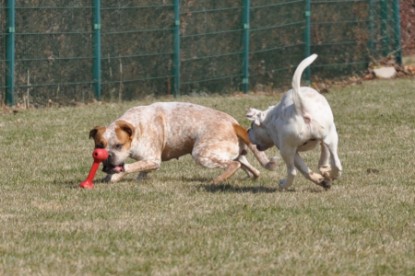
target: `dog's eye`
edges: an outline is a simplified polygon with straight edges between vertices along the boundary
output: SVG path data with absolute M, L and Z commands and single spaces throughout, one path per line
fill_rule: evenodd
M 115 150 L 120 150 L 122 148 L 122 144 L 115 144 L 114 147 Z

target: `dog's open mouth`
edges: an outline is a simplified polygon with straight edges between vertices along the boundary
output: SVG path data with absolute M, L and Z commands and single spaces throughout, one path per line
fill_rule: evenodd
M 124 166 L 124 162 L 123 164 L 115 165 L 109 164 L 108 162 L 104 162 L 103 171 L 109 174 L 111 174 L 120 173 L 125 171 Z

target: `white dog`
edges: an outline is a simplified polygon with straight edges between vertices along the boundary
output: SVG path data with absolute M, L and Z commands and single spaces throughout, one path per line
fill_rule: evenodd
M 246 116 L 252 122 L 251 127 L 247 132 L 252 143 L 256 144 L 258 149 L 264 151 L 275 144 L 279 150 L 281 155 L 287 166 L 287 178 L 279 182 L 280 188 L 284 189 L 292 185 L 296 172 L 296 168 L 308 179 L 326 189 L 330 188 L 332 180 L 338 178 L 341 174 L 342 166 L 337 153 L 338 141 L 338 137 L 331 109 L 326 99 L 315 90 L 309 87 L 301 87 L 301 77 L 304 70 L 318 57 L 315 53 L 300 63 L 294 74 L 292 82 L 292 89 L 285 93 L 280 103 L 270 107 L 265 111 L 250 108 Z M 321 174 L 312 172 L 308 167 L 300 156 L 298 152 L 312 150 L 317 144 L 321 144 L 321 154 L 318 166 Z

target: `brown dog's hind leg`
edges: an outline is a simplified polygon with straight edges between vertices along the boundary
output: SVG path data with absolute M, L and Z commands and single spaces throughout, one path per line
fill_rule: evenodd
M 263 151 L 258 151 L 255 145 L 253 144 L 248 144 L 249 149 L 252 151 L 256 159 L 258 160 L 262 167 L 263 167 L 268 170 L 273 171 L 274 171 L 277 169 L 277 165 L 276 158 L 271 158 L 271 161 L 268 157 Z
M 238 159 L 238 160 L 241 164 L 242 165 L 242 169 L 247 173 L 250 178 L 258 178 L 260 174 L 260 172 L 250 164 L 244 155 L 241 155 Z
M 237 161 L 230 161 L 225 169 L 225 170 L 222 174 L 218 176 L 213 180 L 213 184 L 217 185 L 225 181 L 230 177 L 241 167 L 241 163 Z

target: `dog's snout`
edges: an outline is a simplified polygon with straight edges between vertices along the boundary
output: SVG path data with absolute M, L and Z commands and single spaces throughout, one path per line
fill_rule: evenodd
M 106 160 L 108 164 L 113 164 L 116 158 L 115 154 L 113 152 L 109 151 L 108 154 L 108 159 Z
M 101 163 L 103 163 L 103 167 L 102 171 L 108 173 L 110 172 L 111 162 L 111 161 L 113 154 L 114 153 L 110 152 L 108 154 L 108 158 Z
M 112 152 L 109 152 L 108 154 L 108 158 L 104 161 L 103 162 L 103 172 L 105 172 L 109 174 L 124 172 L 125 168 L 124 167 L 124 163 L 117 163 L 116 154 Z

